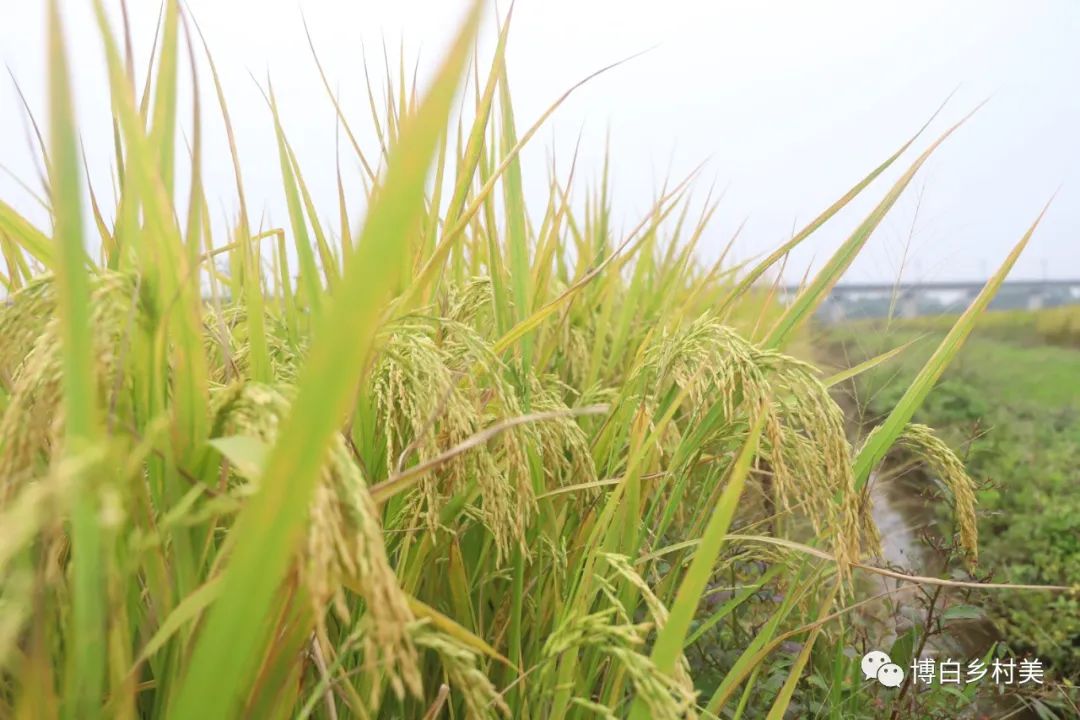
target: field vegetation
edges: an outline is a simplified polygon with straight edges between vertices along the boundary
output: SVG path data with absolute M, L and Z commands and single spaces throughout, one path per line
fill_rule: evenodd
M 1015 345 L 1053 345 L 1072 348 L 1080 348 L 1080 305 L 1071 304 L 1035 310 L 1006 310 L 984 313 L 977 323 L 980 336 L 984 337 L 1006 340 Z M 888 322 L 864 321 L 851 327 L 863 327 L 880 336 L 884 328 L 910 334 L 921 331 L 932 332 L 943 332 L 948 330 L 957 319 L 957 315 L 943 314 L 923 317 L 907 318 Z
M 254 227 L 223 88 L 197 28 L 175 0 L 166 1 L 153 67 L 139 73 L 100 0 L 95 0 L 115 117 L 116 195 L 85 184 L 71 95 L 72 76 L 56 2 L 49 2 L 49 107 L 38 136 L 48 226 L 38 227 L 0 200 L 3 300 L 0 325 L 0 716 L 20 718 L 592 718 L 844 718 L 928 705 L 913 692 L 896 698 L 862 679 L 848 620 L 866 601 L 855 596 L 878 545 L 865 493 L 869 477 L 895 443 L 962 469 L 944 442 L 912 419 L 1035 230 L 1036 219 L 966 314 L 955 321 L 864 443 L 853 449 L 827 385 L 840 381 L 790 354 L 792 343 L 929 156 L 957 126 L 922 144 L 923 128 L 792 239 L 756 264 L 701 266 L 696 249 L 717 204 L 688 178 L 668 181 L 636 228 L 616 234 L 606 179 L 582 189 L 576 167 L 552 167 L 547 205 L 526 207 L 519 153 L 561 101 L 527 127 L 514 115 L 505 59 L 509 17 L 492 55 L 469 65 L 483 12 L 478 1 L 427 87 L 413 87 L 406 74 L 366 84 L 379 145 L 362 149 L 349 119 L 338 109 L 346 161 L 363 168 L 364 188 L 339 186 L 335 218 L 320 217 L 277 110 L 282 99 L 265 87 L 289 213 L 285 227 Z M 902 167 L 873 210 L 789 305 L 778 306 L 770 282 L 785 257 L 918 144 L 925 148 Z M 235 166 L 234 222 L 226 236 L 213 233 L 201 175 L 203 111 L 223 117 Z M 949 474 L 948 501 L 966 567 L 978 563 L 970 478 L 962 470 Z M 193 116 L 179 118 L 178 75 L 182 67 L 197 79 Z M 190 166 L 190 183 L 175 182 L 180 164 Z M 328 108 L 340 108 L 327 77 Z
M 987 313 L 979 323 L 979 329 L 914 416 L 917 421 L 933 425 L 950 445 L 959 449 L 971 474 L 986 481 L 978 493 L 981 566 L 997 579 L 1013 583 L 1080 582 L 1080 494 L 1076 492 L 1080 444 L 1080 353 L 1071 347 L 1067 327 L 1079 308 L 1063 307 L 1032 312 L 1014 311 Z M 979 601 L 1013 647 L 1051 662 L 1060 676 L 1080 682 L 1080 606 L 1075 598 L 1030 594 L 992 594 Z M 898 344 L 914 343 L 910 351 L 859 376 L 855 389 L 869 423 L 886 412 L 917 371 L 947 318 L 911 318 L 892 322 L 887 332 L 882 324 L 874 331 L 866 324 L 834 331 L 831 338 L 852 359 L 874 355 Z

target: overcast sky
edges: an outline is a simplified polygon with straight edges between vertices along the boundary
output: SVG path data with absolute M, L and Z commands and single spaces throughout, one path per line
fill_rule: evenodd
M 706 159 L 699 195 L 714 181 L 728 190 L 701 252 L 714 257 L 741 220 L 748 222 L 736 250 L 739 260 L 767 251 L 827 206 L 907 139 L 954 89 L 958 90 L 919 148 L 986 98 L 991 102 L 939 150 L 848 274 L 847 280 L 896 280 L 910 239 L 905 280 L 982 279 L 999 263 L 1059 185 L 1058 197 L 1013 278 L 1080 278 L 1080 3 L 1076 0 L 814 0 L 722 2 L 702 0 L 519 0 L 511 33 L 509 68 L 519 128 L 527 126 L 568 86 L 603 65 L 654 45 L 655 49 L 588 84 L 563 107 L 524 157 L 527 193 L 538 203 L 546 201 L 546 160 L 553 151 L 564 171 L 580 130 L 585 177 L 598 176 L 606 133 L 610 133 L 617 221 L 632 227 L 665 176 L 679 177 Z M 251 212 L 279 225 L 287 222 L 269 113 L 251 76 L 272 78 L 286 128 L 319 205 L 327 216 L 336 216 L 333 112 L 320 85 L 303 32 L 300 9 L 305 13 L 326 69 L 358 127 L 368 128 L 361 68 L 361 44 L 374 63 L 385 37 L 395 58 L 402 37 L 408 58 L 420 57 L 421 74 L 436 61 L 462 14 L 463 0 L 187 0 L 206 35 L 224 80 L 238 134 Z M 79 121 L 96 187 L 107 188 L 112 150 L 107 88 L 90 0 L 62 0 L 76 86 Z M 12 69 L 37 113 L 45 112 L 44 0 L 0 0 L 0 58 Z M 790 280 L 819 265 L 889 187 L 899 167 L 789 260 Z M 0 164 L 33 185 L 36 176 L 14 88 L 0 80 Z M 205 96 L 207 189 L 217 225 L 232 211 L 231 173 L 212 97 Z M 158 11 L 155 0 L 130 0 L 137 51 L 145 63 Z M 43 213 L 14 181 L 1 175 L 0 196 L 43 224 Z M 492 45 L 495 15 L 488 13 L 484 48 Z

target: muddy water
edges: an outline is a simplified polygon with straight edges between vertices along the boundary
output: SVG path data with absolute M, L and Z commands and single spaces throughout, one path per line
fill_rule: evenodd
M 910 484 L 899 480 L 888 481 L 874 474 L 870 481 L 874 520 L 880 532 L 882 543 L 882 561 L 887 565 L 920 572 L 926 570 L 933 555 L 921 540 L 920 535 L 932 526 L 930 519 L 923 516 L 929 514 L 920 499 L 902 485 Z
M 926 492 L 932 481 L 917 470 L 898 475 L 888 472 L 887 463 L 885 470 L 870 477 L 870 491 L 873 518 L 881 534 L 882 554 L 874 564 L 909 574 L 949 578 L 944 558 L 928 544 L 927 537 L 939 538 L 937 508 L 929 503 Z M 884 650 L 888 649 L 897 638 L 915 627 L 921 637 L 926 618 L 925 595 L 918 589 L 884 576 L 872 575 L 868 594 L 887 594 L 884 600 L 869 609 L 863 618 L 876 628 L 874 634 Z M 946 623 L 943 633 L 930 639 L 923 651 L 923 656 L 959 660 L 965 664 L 972 659 L 984 657 L 991 647 L 1003 637 L 989 620 L 963 620 Z M 977 705 L 957 714 L 958 718 L 981 717 L 1008 717 L 1012 720 L 1034 720 L 1034 716 L 1024 711 L 1017 713 L 1017 704 L 1010 698 L 982 693 Z M 835 397 L 848 419 L 848 432 L 853 441 L 865 433 L 851 395 L 839 392 Z M 941 612 L 941 602 L 958 602 L 955 592 L 942 592 L 937 612 Z
M 879 564 L 905 573 L 938 577 L 948 577 L 944 558 L 928 544 L 927 538 L 937 537 L 936 509 L 930 505 L 924 494 L 926 479 L 915 471 L 899 478 L 871 477 L 871 494 L 874 518 L 882 538 L 882 553 Z M 942 635 L 934 637 L 926 650 L 927 655 L 951 655 L 955 659 L 972 659 L 983 656 L 1001 636 L 993 624 L 985 620 L 949 621 Z M 925 607 L 916 600 L 916 593 L 911 591 L 896 592 L 896 580 L 878 576 L 879 592 L 891 591 L 895 627 L 892 636 L 906 632 L 912 624 L 925 622 Z M 943 602 L 951 598 L 947 590 L 942 597 Z M 935 613 L 941 611 L 941 600 Z
M 944 558 L 927 543 L 927 537 L 937 537 L 935 508 L 929 505 L 924 493 L 927 480 L 916 472 L 900 478 L 871 477 L 871 495 L 874 519 L 880 531 L 882 542 L 882 552 L 878 565 L 910 574 L 947 577 Z M 877 575 L 873 581 L 877 593 L 890 593 L 884 602 L 869 614 L 878 624 L 884 648 L 890 647 L 893 641 L 914 626 L 918 628 L 920 637 L 925 624 L 926 607 L 917 590 L 899 590 L 895 580 Z M 994 643 L 1002 639 L 996 627 L 989 620 L 963 620 L 946 623 L 942 634 L 931 637 L 921 656 L 958 660 L 965 666 L 972 659 L 984 657 Z M 1012 720 L 1026 720 L 1037 717 L 1018 705 L 1013 698 L 982 693 L 979 701 L 956 717 L 1008 717 Z M 943 602 L 955 601 L 946 590 L 935 612 L 940 613 Z

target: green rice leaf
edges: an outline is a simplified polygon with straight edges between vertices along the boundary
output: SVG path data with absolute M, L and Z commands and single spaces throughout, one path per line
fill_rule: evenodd
M 55 267 L 54 251 L 52 241 L 43 233 L 6 203 L 0 200 L 0 230 L 10 238 L 19 247 L 28 253 L 47 268 L 51 269 Z
M 96 356 L 91 315 L 90 282 L 83 237 L 81 188 L 73 103 L 59 9 L 55 0 L 48 7 L 50 182 L 50 192 L 54 205 L 57 304 L 63 350 L 64 453 L 76 477 L 71 502 L 72 565 L 71 572 L 72 609 L 67 636 L 72 645 L 65 677 L 65 718 L 95 718 L 101 715 L 105 677 L 105 588 L 103 570 L 104 541 L 98 519 L 98 492 L 94 464 L 84 462 L 102 440 L 101 411 L 97 404 Z
M 827 387 L 833 387 L 862 374 L 888 361 L 901 354 L 923 338 L 917 337 L 897 347 L 861 362 L 850 368 L 830 376 L 823 380 L 823 384 Z
M 859 490 L 866 484 L 874 467 L 878 465 L 900 435 L 974 328 L 978 319 L 987 307 L 1030 240 L 1049 207 L 1051 199 L 967 309 L 955 323 L 885 420 L 867 440 L 856 457 L 853 466 L 856 486 Z
M 766 346 L 773 348 L 783 348 L 791 338 L 795 330 L 813 314 L 860 252 L 871 235 L 891 209 L 919 170 L 940 145 L 983 106 L 979 105 L 944 133 L 921 154 L 894 184 L 886 195 L 835 253 L 810 283 L 794 300 L 770 332 L 765 341 Z

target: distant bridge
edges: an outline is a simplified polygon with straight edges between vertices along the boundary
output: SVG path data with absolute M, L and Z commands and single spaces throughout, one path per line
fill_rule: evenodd
M 842 283 L 835 286 L 819 311 L 819 315 L 827 322 L 833 323 L 856 318 L 884 317 L 891 312 L 900 318 L 959 311 L 967 306 L 983 288 L 986 281 L 932 281 L 927 282 L 875 283 Z M 1034 310 L 1054 306 L 1080 303 L 1080 280 L 1048 280 L 1012 280 L 1003 282 L 991 304 L 991 309 L 1021 309 Z M 788 285 L 783 288 L 784 300 L 795 298 L 800 286 Z

